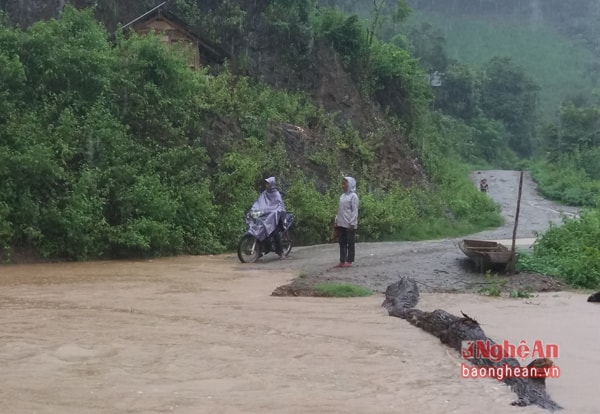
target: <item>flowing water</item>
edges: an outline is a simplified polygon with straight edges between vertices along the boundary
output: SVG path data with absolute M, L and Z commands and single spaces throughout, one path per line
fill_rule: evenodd
M 7 266 L 0 267 L 0 367 L 0 412 L 5 413 L 296 413 L 385 413 L 396 412 L 433 413 L 542 413 L 538 407 L 517 408 L 509 405 L 516 397 L 505 385 L 492 379 L 461 379 L 459 354 L 441 344 L 439 340 L 402 320 L 388 316 L 380 305 L 384 297 L 341 299 L 270 297 L 273 288 L 288 282 L 295 274 L 278 272 L 276 263 L 249 267 L 240 265 L 234 256 L 209 257 L 185 257 L 147 261 L 127 261 Z M 549 394 L 571 413 L 596 413 L 600 397 L 597 391 L 596 373 L 600 362 L 600 350 L 597 317 L 600 305 L 585 302 L 586 295 L 561 291 L 525 299 L 502 299 L 462 294 L 423 294 L 418 307 L 425 310 L 443 308 L 457 315 L 461 310 L 480 321 L 487 335 L 497 340 L 558 343 L 561 355 L 554 361 L 561 369 L 561 378 L 548 380 Z

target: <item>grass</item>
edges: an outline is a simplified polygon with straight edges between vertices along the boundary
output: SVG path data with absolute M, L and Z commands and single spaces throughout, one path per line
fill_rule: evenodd
M 575 161 L 566 156 L 557 162 L 543 161 L 538 161 L 531 164 L 531 170 L 532 176 L 537 185 L 540 192 L 547 198 L 560 201 L 568 205 L 593 207 L 599 205 L 600 201 L 600 181 L 590 178 L 583 169 L 578 166 Z
M 485 275 L 486 280 L 489 286 L 480 289 L 479 293 L 486 296 L 500 297 L 504 288 L 509 280 L 499 278 L 497 273 L 492 273 L 488 270 Z
M 510 297 L 513 298 L 529 298 L 533 296 L 530 292 L 529 289 L 520 289 L 518 290 L 512 290 L 510 293 Z
M 335 283 L 322 283 L 316 285 L 315 288 L 319 291 L 332 297 L 363 297 L 372 295 L 374 293 L 372 291 L 366 288 L 349 284 Z
M 504 220 L 499 215 L 491 213 L 486 213 L 485 218 L 477 223 L 472 222 L 474 221 L 463 220 L 452 222 L 445 219 L 431 219 L 425 222 L 422 222 L 407 226 L 398 233 L 385 238 L 384 241 L 396 241 L 400 240 L 415 241 L 438 239 L 450 237 L 458 237 L 475 233 L 481 231 L 496 228 L 503 225 Z

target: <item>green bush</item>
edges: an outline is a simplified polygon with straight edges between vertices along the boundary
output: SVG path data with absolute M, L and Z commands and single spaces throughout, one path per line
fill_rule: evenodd
M 577 206 L 595 206 L 600 200 L 600 181 L 591 178 L 585 170 L 577 160 L 577 155 L 573 154 L 567 154 L 554 161 L 539 161 L 531 164 L 532 177 L 536 182 L 541 193 L 550 198 L 564 202 L 567 204 Z
M 234 248 L 244 229 L 244 214 L 258 195 L 256 183 L 272 174 L 278 177 L 288 209 L 297 215 L 296 243 L 329 242 L 339 197 L 340 171 L 350 171 L 358 179 L 361 202 L 360 240 L 398 239 L 461 232 L 468 221 L 486 227 L 496 212 L 468 181 L 465 170 L 447 162 L 456 154 L 433 149 L 459 147 L 458 140 L 448 143 L 441 130 L 427 132 L 427 150 L 420 155 L 434 181 L 425 189 L 392 187 L 384 190 L 373 187 L 379 178 L 373 174 L 382 134 L 378 129 L 365 137 L 349 124 L 336 126 L 334 118 L 310 103 L 309 96 L 278 91 L 227 69 L 209 77 L 206 71 L 190 71 L 184 56 L 164 46 L 155 36 L 117 38 L 110 43 L 105 29 L 94 20 L 90 12 L 67 8 L 60 20 L 40 21 L 27 30 L 13 29 L 0 24 L 0 250 L 23 249 L 45 257 L 80 260 L 102 257 L 214 253 Z M 403 50 L 374 41 L 372 50 L 364 50 L 364 31 L 356 20 L 324 15 L 321 35 L 336 43 L 341 53 L 353 59 L 371 59 L 370 84 L 386 99 L 389 107 L 408 111 L 409 116 L 397 124 L 417 124 L 425 109 L 428 90 L 415 61 Z M 304 33 L 312 17 L 305 13 L 307 2 L 299 1 L 295 10 L 296 28 Z M 279 135 L 290 124 L 303 133 L 297 141 Z M 294 167 L 300 162 L 312 169 L 311 177 Z M 273 11 L 282 19 L 282 2 Z M 397 128 L 398 136 L 404 136 L 403 128 Z M 342 33 L 354 36 L 344 40 Z
M 371 45 L 370 54 L 372 72 L 370 80 L 373 84 L 374 96 L 379 103 L 398 117 L 406 126 L 407 131 L 412 131 L 420 118 L 424 115 L 433 96 L 430 87 L 425 78 L 424 73 L 416 59 L 412 57 L 404 50 L 392 44 L 376 41 Z
M 337 210 L 337 199 L 334 193 L 330 194 L 326 193 L 324 194 L 317 191 L 313 182 L 306 180 L 300 174 L 296 181 L 293 182 L 285 197 L 286 208 L 296 216 L 296 222 L 293 232 L 294 241 L 301 244 L 320 243 L 332 240 L 333 223 Z
M 360 217 L 359 234 L 361 239 L 368 240 L 375 240 L 388 239 L 400 233 L 401 229 L 418 219 L 417 206 L 409 191 L 403 190 L 399 188 L 394 188 L 384 194 L 380 192 L 362 195 L 360 199 Z
M 318 36 L 330 42 L 336 52 L 340 54 L 344 67 L 354 72 L 357 77 L 361 75 L 359 64 L 364 60 L 367 52 L 367 34 L 357 15 L 347 16 L 339 10 L 327 8 L 321 11 L 316 17 L 313 25 Z
M 328 284 L 318 284 L 314 287 L 319 291 L 331 297 L 360 297 L 369 296 L 373 294 L 373 292 L 366 288 L 348 284 L 332 283 Z
M 533 253 L 520 255 L 519 260 L 519 265 L 522 270 L 528 270 L 559 277 L 573 286 L 587 288 L 600 288 L 600 248 L 597 243 L 600 238 L 600 208 L 595 208 L 582 211 L 579 218 L 565 219 L 562 225 L 558 226 L 554 225 L 537 239 L 534 245 Z

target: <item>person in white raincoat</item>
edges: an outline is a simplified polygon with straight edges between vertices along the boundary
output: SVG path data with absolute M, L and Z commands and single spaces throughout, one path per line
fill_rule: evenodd
M 286 258 L 283 254 L 281 239 L 278 228 L 286 213 L 285 205 L 281 195 L 276 186 L 276 181 L 275 177 L 270 177 L 265 180 L 265 190 L 261 192 L 258 198 L 253 205 L 251 209 L 262 211 L 264 215 L 262 219 L 263 223 L 262 231 L 258 236 L 261 241 L 272 234 L 274 239 L 277 254 L 282 260 Z
M 342 188 L 343 192 L 340 197 L 337 214 L 335 219 L 335 223 L 337 230 L 340 249 L 340 259 L 338 264 L 334 267 L 338 268 L 345 267 L 352 267 L 355 257 L 355 234 L 358 224 L 359 198 L 356 192 L 356 180 L 352 177 L 345 177 L 342 181 Z

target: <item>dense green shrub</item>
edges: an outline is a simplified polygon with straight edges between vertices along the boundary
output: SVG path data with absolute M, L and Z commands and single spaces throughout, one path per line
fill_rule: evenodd
M 379 240 L 392 237 L 398 235 L 402 229 L 418 220 L 418 206 L 414 199 L 412 199 L 409 191 L 398 188 L 394 188 L 384 194 L 380 192 L 361 195 L 361 215 L 359 235 L 361 239 L 372 240 Z
M 567 154 L 554 161 L 539 161 L 531 164 L 532 175 L 538 186 L 540 192 L 549 198 L 562 201 L 570 205 L 579 206 L 595 206 L 600 200 L 600 181 L 592 179 L 583 166 L 577 161 L 581 157 L 576 154 Z
M 600 288 L 600 248 L 598 244 L 600 237 L 600 207 L 582 211 L 579 218 L 566 218 L 561 226 L 552 226 L 535 241 L 533 254 L 522 254 L 519 259 L 519 264 L 522 269 L 560 277 L 573 286 L 588 288 Z
M 330 241 L 332 238 L 333 221 L 337 210 L 337 198 L 335 192 L 323 194 L 317 191 L 313 182 L 304 179 L 300 173 L 285 195 L 286 208 L 296 216 L 296 224 L 293 232 L 295 241 L 301 244 Z
M 173 52 L 152 36 L 116 38 L 114 45 L 89 12 L 67 8 L 61 20 L 42 21 L 23 31 L 0 25 L 0 228 L 0 254 L 19 249 L 49 258 L 84 259 L 103 257 L 211 253 L 233 248 L 244 229 L 244 215 L 257 195 L 257 183 L 268 175 L 278 176 L 288 209 L 297 215 L 296 240 L 301 243 L 329 242 L 339 195 L 340 170 L 351 170 L 358 180 L 361 200 L 360 240 L 377 240 L 404 237 L 427 237 L 414 229 L 425 223 L 442 222 L 449 233 L 481 211 L 494 215 L 494 206 L 483 201 L 462 170 L 453 172 L 451 181 L 434 183 L 427 190 L 392 188 L 387 192 L 372 188 L 376 142 L 369 141 L 349 125 L 337 126 L 332 118 L 311 104 L 307 96 L 278 91 L 225 69 L 210 78 L 205 71 L 194 72 L 188 69 L 185 57 Z M 413 60 L 399 48 L 388 49 L 393 55 L 386 57 L 387 46 L 376 43 L 373 62 L 380 88 L 394 84 L 414 118 L 422 111 L 426 93 Z M 319 188 L 296 169 L 284 139 L 275 132 L 281 124 L 292 124 L 300 130 L 316 124 L 316 136 L 305 139 L 302 157 L 319 171 Z M 427 162 L 433 177 L 444 168 L 445 157 L 441 152 Z
M 330 42 L 334 49 L 341 57 L 345 68 L 354 71 L 360 70 L 360 64 L 363 62 L 368 49 L 366 32 L 357 15 L 347 16 L 338 9 L 326 8 L 316 15 L 314 24 L 315 30 L 318 36 Z M 361 72 L 353 72 L 357 75 L 361 75 Z
M 409 55 L 406 51 L 394 45 L 376 40 L 371 46 L 372 83 L 376 100 L 384 107 L 388 109 L 406 124 L 409 131 L 425 113 L 432 98 L 431 88 L 425 79 L 425 75 L 417 60 Z

